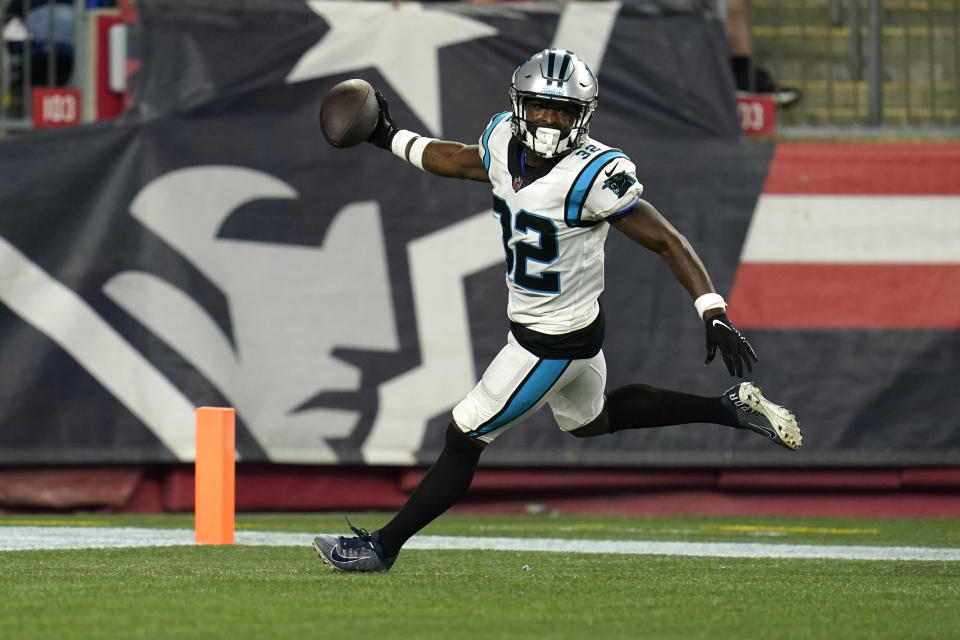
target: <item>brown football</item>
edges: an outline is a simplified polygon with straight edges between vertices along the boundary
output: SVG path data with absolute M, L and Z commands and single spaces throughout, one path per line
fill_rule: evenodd
M 320 123 L 325 138 L 333 146 L 339 148 L 351 147 L 367 140 L 375 128 L 379 117 L 379 109 L 374 88 L 363 79 L 350 79 L 336 85 L 325 95 L 320 108 Z

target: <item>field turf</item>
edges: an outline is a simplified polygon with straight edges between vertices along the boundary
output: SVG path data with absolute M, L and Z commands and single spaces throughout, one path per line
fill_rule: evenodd
M 338 574 L 319 562 L 309 544 L 315 532 L 346 532 L 341 515 L 239 515 L 237 530 L 304 532 L 304 547 L 232 546 L 213 547 L 183 546 L 111 549 L 0 551 L 0 635 L 5 638 L 342 638 L 380 640 L 387 638 L 501 639 L 612 638 L 955 638 L 960 632 L 960 562 L 734 558 L 534 552 L 405 550 L 388 574 Z M 526 516 L 446 515 L 426 529 L 423 534 L 567 538 L 579 540 L 635 540 L 942 547 L 960 548 L 960 521 L 945 519 L 873 519 Z M 0 527 L 49 525 L 191 528 L 190 515 L 154 516 L 79 514 L 71 516 L 0 516 Z M 355 524 L 371 529 L 385 522 L 386 514 L 352 514 Z

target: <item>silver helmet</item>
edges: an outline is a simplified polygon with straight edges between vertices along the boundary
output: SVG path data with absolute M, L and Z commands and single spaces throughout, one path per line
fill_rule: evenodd
M 598 86 L 596 78 L 585 62 L 572 52 L 560 49 L 546 49 L 532 56 L 517 69 L 513 75 L 510 91 L 513 115 L 512 122 L 513 135 L 524 145 L 539 156 L 551 158 L 580 147 L 588 135 L 590 121 L 597 105 Z M 559 129 L 528 123 L 526 116 L 526 104 L 532 100 L 559 103 L 557 107 L 573 110 L 576 115 L 573 123 L 569 128 Z

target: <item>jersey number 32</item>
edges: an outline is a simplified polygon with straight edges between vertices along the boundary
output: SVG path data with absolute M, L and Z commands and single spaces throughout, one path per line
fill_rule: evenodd
M 532 291 L 551 294 L 560 292 L 560 273 L 544 270 L 537 275 L 531 275 L 528 271 L 528 262 L 532 261 L 546 265 L 553 263 L 559 255 L 556 224 L 550 219 L 521 209 L 515 216 L 505 201 L 494 196 L 494 211 L 499 217 L 507 266 L 507 275 L 512 278 L 517 285 Z M 536 232 L 540 241 L 536 244 L 518 241 L 511 250 L 510 244 L 514 229 L 522 233 Z

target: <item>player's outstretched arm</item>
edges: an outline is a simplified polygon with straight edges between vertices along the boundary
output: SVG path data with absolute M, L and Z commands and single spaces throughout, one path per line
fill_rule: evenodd
M 716 291 L 702 262 L 686 238 L 675 229 L 651 204 L 641 199 L 631 213 L 611 221 L 612 226 L 643 246 L 660 255 L 669 266 L 677 279 L 695 300 L 695 306 L 705 325 L 707 354 L 705 364 L 712 362 L 718 350 L 731 376 L 743 377 L 745 371 L 752 372 L 752 363 L 759 361 L 752 347 L 725 314 L 726 303 Z
M 611 221 L 612 226 L 646 248 L 658 254 L 668 264 L 676 278 L 694 298 L 716 291 L 702 262 L 686 238 L 681 234 L 648 202 L 641 199 L 631 213 L 615 219 Z
M 426 145 L 422 157 L 423 169 L 437 175 L 469 179 L 486 182 L 490 181 L 479 152 L 479 145 L 467 145 L 457 142 L 434 140 Z
M 390 113 L 387 101 L 381 92 L 377 90 L 376 95 L 379 107 L 379 116 L 377 124 L 368 141 L 376 146 L 388 150 L 422 170 L 441 176 L 460 178 L 490 182 L 479 153 L 478 145 L 467 145 L 457 142 L 439 140 L 422 136 L 413 132 L 397 128 Z

